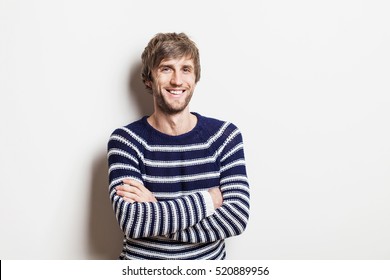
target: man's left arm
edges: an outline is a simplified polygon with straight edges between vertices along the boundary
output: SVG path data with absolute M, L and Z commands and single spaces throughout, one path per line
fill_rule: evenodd
M 216 209 L 213 214 L 203 219 L 193 226 L 170 235 L 171 239 L 184 242 L 199 243 L 212 242 L 241 234 L 246 228 L 249 219 L 250 199 L 249 185 L 247 177 L 243 141 L 242 136 L 237 127 L 228 138 L 221 154 L 221 166 L 220 189 L 222 194 L 223 200 L 222 206 Z

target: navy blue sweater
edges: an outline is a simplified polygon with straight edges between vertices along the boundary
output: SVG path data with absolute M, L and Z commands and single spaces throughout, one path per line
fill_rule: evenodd
M 197 116 L 197 124 L 190 132 L 177 136 L 166 135 L 153 128 L 147 121 L 147 117 L 115 130 L 110 137 L 108 144 L 109 184 L 109 194 L 118 223 L 125 235 L 123 247 L 120 259 L 222 259 L 226 257 L 224 239 L 242 233 L 246 228 L 249 216 L 249 187 L 246 171 L 242 136 L 236 125 L 192 113 Z M 158 202 L 128 203 L 116 194 L 115 187 L 127 178 L 139 181 L 154 194 Z M 220 187 L 224 203 L 210 215 L 206 210 L 206 199 L 210 200 L 207 190 L 216 186 Z

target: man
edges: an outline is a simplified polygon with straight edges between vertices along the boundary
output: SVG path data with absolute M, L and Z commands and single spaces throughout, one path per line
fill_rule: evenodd
M 243 145 L 241 133 L 235 125 L 215 119 L 206 117 L 190 111 L 189 104 L 196 85 L 200 78 L 200 65 L 199 52 L 194 42 L 183 33 L 159 33 L 150 40 L 142 55 L 142 79 L 147 89 L 153 94 L 154 110 L 153 114 L 113 131 L 108 143 L 109 181 L 109 194 L 119 225 L 125 236 L 120 259 L 225 259 L 226 255 L 224 239 L 240 234 L 245 230 L 249 216 L 249 187 L 246 172 Z

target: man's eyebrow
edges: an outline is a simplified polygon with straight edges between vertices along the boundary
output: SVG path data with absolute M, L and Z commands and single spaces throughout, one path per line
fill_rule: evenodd
M 174 64 L 166 63 L 162 63 L 157 67 L 160 68 L 165 67 L 174 68 Z M 185 64 L 180 68 L 187 68 L 194 69 L 194 66 L 190 64 Z
M 158 66 L 158 68 L 165 67 L 171 67 L 172 69 L 173 65 L 174 64 L 162 63 Z

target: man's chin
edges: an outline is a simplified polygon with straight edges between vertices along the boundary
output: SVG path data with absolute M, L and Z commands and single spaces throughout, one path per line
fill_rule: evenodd
M 187 108 L 188 104 L 189 103 L 184 104 L 164 104 L 166 105 L 159 108 L 166 113 L 169 114 L 177 114 L 181 113 Z
M 182 113 L 185 109 L 185 106 L 183 109 L 182 107 L 178 108 L 174 108 L 170 107 L 172 108 L 166 108 L 165 113 L 169 114 L 170 115 L 174 115 Z

